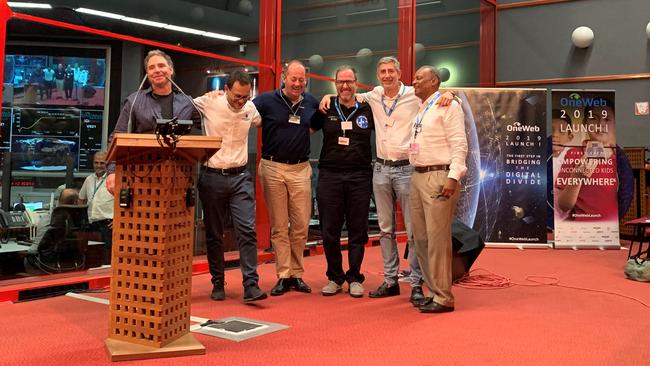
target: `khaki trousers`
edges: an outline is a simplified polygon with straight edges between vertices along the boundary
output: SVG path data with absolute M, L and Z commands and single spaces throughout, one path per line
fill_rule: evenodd
M 292 277 L 301 278 L 304 272 L 303 263 L 303 252 L 307 241 L 309 224 L 311 216 L 312 199 L 311 190 L 311 179 L 312 171 L 309 161 L 297 164 L 286 164 L 263 159 L 259 163 L 258 173 L 260 177 L 268 212 L 271 229 L 271 242 L 275 252 L 276 260 L 276 273 L 279 278 L 287 278 Z
M 451 227 L 455 209 L 459 196 L 458 190 L 453 196 L 448 199 L 440 197 L 443 187 L 447 180 L 448 171 L 434 171 L 425 173 L 414 172 L 411 178 L 410 205 L 412 227 L 417 256 L 422 270 L 424 282 L 430 291 L 434 301 L 445 306 L 454 306 L 454 298 L 451 291 L 452 285 L 452 246 Z

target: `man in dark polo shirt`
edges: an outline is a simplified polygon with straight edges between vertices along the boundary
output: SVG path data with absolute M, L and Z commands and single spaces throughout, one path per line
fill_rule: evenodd
M 311 215 L 311 178 L 312 170 L 308 160 L 310 149 L 310 131 L 311 121 L 318 108 L 318 102 L 312 95 L 304 92 L 307 81 L 305 66 L 299 61 L 295 60 L 288 63 L 282 74 L 283 88 L 259 95 L 253 101 L 262 119 L 262 157 L 258 171 L 262 184 L 271 227 L 271 240 L 276 256 L 276 272 L 279 280 L 271 292 L 272 297 L 281 295 L 293 288 L 298 291 L 308 293 L 312 290 L 302 279 L 304 271 L 303 264 L 303 251 L 307 241 L 309 222 Z
M 337 97 L 332 97 L 331 104 L 335 107 L 328 110 L 327 114 L 318 114 L 312 125 L 313 130 L 323 130 L 323 143 L 319 163 L 317 198 L 323 243 L 328 266 L 326 274 L 329 281 L 321 290 L 322 295 L 331 296 L 341 292 L 343 283 L 349 282 L 349 294 L 353 297 L 362 297 L 364 292 L 363 286 L 364 276 L 360 270 L 364 255 L 365 244 L 368 240 L 368 220 L 369 206 L 372 188 L 372 173 L 371 132 L 375 129 L 372 111 L 368 103 L 358 103 L 355 98 L 357 77 L 356 70 L 352 67 L 345 65 L 337 69 L 335 79 Z M 348 272 L 343 271 L 340 237 L 344 219 L 347 225 L 348 237 Z

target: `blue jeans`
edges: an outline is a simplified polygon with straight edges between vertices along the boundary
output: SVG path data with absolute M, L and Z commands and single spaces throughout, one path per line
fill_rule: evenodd
M 395 232 L 396 222 L 395 214 L 397 201 L 399 201 L 401 208 L 407 233 L 408 258 L 411 286 L 420 286 L 422 281 L 422 273 L 418 261 L 413 239 L 410 216 L 410 203 L 409 198 L 411 173 L 413 169 L 410 165 L 395 167 L 388 166 L 380 163 L 374 163 L 373 188 L 380 232 L 380 243 L 384 264 L 384 281 L 391 286 L 397 280 L 400 258 L 398 250 Z

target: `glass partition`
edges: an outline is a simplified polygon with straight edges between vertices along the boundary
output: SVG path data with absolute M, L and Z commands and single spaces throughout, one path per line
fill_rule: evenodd
M 442 87 L 472 87 L 479 86 L 480 78 L 479 72 L 480 58 L 480 12 L 481 0 L 442 0 L 440 1 L 417 1 L 416 42 L 414 46 L 416 63 L 416 69 L 424 65 L 434 66 L 440 70 L 442 79 Z
M 7 23 L 3 69 L 2 120 L 0 152 L 11 152 L 10 161 L 2 160 L 3 188 L 2 208 L 10 212 L 18 202 L 28 209 L 28 220 L 37 221 L 39 212 L 53 207 L 62 187 L 80 187 L 93 170 L 92 157 L 94 152 L 107 148 L 107 141 L 120 113 L 122 101 L 139 87 L 144 75 L 143 60 L 148 50 L 161 48 L 174 60 L 175 81 L 189 96 L 197 97 L 212 89 L 223 89 L 226 73 L 238 69 L 244 69 L 253 75 L 253 95 L 269 90 L 269 77 L 277 78 L 278 66 L 293 59 L 304 61 L 311 76 L 307 90 L 318 98 L 336 91 L 332 82 L 336 68 L 345 64 L 356 67 L 360 93 L 377 85 L 376 63 L 382 56 L 397 56 L 402 63 L 402 79 L 408 84 L 416 67 L 426 64 L 449 70 L 449 78 L 442 86 L 478 86 L 482 79 L 483 23 L 480 8 L 490 5 L 488 0 L 382 0 L 378 1 L 274 0 L 197 0 L 141 1 L 51 0 L 49 8 L 11 8 L 14 13 Z M 12 248 L 3 244 L 0 260 L 0 280 L 25 275 L 22 260 L 28 246 Z M 255 177 L 257 154 L 261 142 L 255 129 L 249 134 L 249 170 Z M 258 238 L 260 248 L 268 248 L 268 221 L 258 212 Z M 0 227 L 1 238 L 19 241 L 35 233 Z M 322 135 L 312 135 L 311 159 L 314 165 L 314 189 L 317 176 L 316 163 L 320 152 Z M 202 227 L 199 223 L 196 236 L 195 255 L 203 255 L 205 243 Z M 371 202 L 370 233 L 379 232 Z M 236 249 L 234 232 L 226 232 L 228 249 Z M 265 211 L 262 192 L 257 191 L 258 211 Z M 101 260 L 88 266 L 102 265 Z M 315 215 L 314 228 L 319 226 Z

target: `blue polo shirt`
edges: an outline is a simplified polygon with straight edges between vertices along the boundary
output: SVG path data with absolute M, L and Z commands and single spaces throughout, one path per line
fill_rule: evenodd
M 318 102 L 310 93 L 304 93 L 302 102 L 292 108 L 292 103 L 282 94 L 281 88 L 258 95 L 253 101 L 262 119 L 262 156 L 273 156 L 274 160 L 284 160 L 288 161 L 300 159 L 308 159 L 310 151 L 310 131 L 311 121 L 318 110 Z M 300 119 L 300 124 L 290 123 L 288 118 L 295 113 Z

